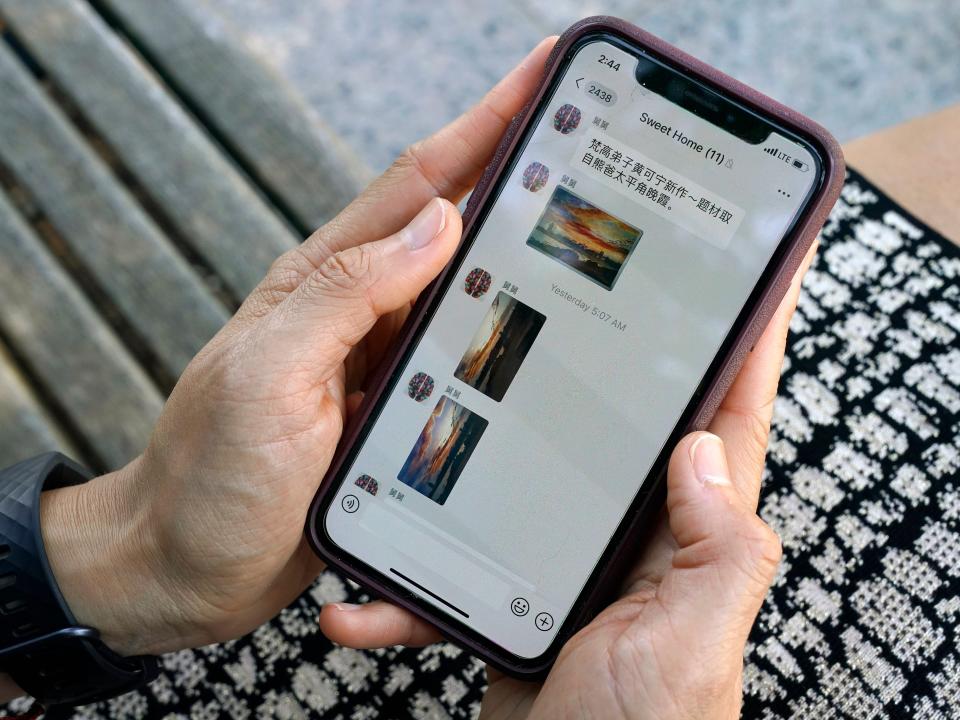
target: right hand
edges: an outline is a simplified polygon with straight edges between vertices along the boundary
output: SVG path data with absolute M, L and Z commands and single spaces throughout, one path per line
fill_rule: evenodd
M 675 449 L 669 465 L 667 507 L 652 536 L 638 551 L 637 562 L 618 599 L 567 643 L 544 684 L 517 681 L 492 670 L 480 717 L 489 720 L 581 718 L 687 720 L 732 720 L 740 715 L 743 648 L 777 567 L 781 552 L 778 536 L 756 515 L 769 428 L 789 325 L 800 291 L 800 282 L 816 251 L 814 246 L 807 255 L 781 305 L 745 363 L 709 428 L 711 433 L 695 433 L 684 438 Z M 397 607 L 378 601 L 346 613 L 336 606 L 324 607 L 320 625 L 331 639 L 357 647 L 375 647 L 388 638 L 398 644 L 420 644 L 442 639 L 432 627 Z

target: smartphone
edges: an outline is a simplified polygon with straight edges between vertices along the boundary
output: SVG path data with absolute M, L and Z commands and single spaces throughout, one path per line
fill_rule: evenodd
M 838 194 L 844 163 L 833 138 L 812 123 L 621 20 L 594 17 L 571 28 L 557 44 L 536 97 L 516 121 L 469 203 L 462 245 L 448 268 L 422 297 L 341 446 L 308 515 L 307 533 L 317 553 L 349 576 L 436 624 L 445 634 L 507 673 L 529 678 L 546 672 L 564 641 L 606 603 L 664 500 L 664 475 L 670 452 L 683 433 L 706 424 L 771 314 Z

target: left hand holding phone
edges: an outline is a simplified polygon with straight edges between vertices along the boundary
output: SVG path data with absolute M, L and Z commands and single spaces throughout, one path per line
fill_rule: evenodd
M 460 214 L 448 200 L 431 199 L 405 227 L 381 240 L 330 250 L 331 239 L 285 255 L 229 323 L 189 365 L 167 403 L 145 453 L 121 470 L 80 486 L 43 493 L 42 524 L 53 570 L 67 601 L 80 621 L 101 630 L 104 641 L 122 654 L 153 654 L 235 638 L 262 624 L 301 593 L 323 568 L 301 533 L 307 508 L 336 447 L 348 408 L 345 361 L 381 317 L 407 307 L 448 261 L 460 238 Z
M 146 451 L 126 467 L 81 486 L 44 493 L 42 507 L 45 542 L 57 580 L 79 622 L 98 628 L 107 644 L 122 655 L 155 654 L 235 638 L 256 628 L 292 601 L 316 578 L 323 566 L 302 536 L 307 510 L 336 448 L 347 413 L 356 403 L 368 369 L 374 368 L 418 295 L 450 259 L 460 239 L 461 218 L 454 204 L 473 186 L 507 127 L 536 86 L 553 40 L 544 41 L 477 106 L 427 140 L 412 146 L 347 208 L 298 247 L 281 256 L 231 320 L 190 363 L 167 402 Z M 386 627 L 375 642 L 387 646 L 403 640 Z

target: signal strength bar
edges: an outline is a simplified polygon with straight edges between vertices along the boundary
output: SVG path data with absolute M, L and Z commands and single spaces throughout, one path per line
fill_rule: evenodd
M 766 153 L 772 155 L 776 155 L 778 152 L 777 148 L 773 147 L 769 147 L 762 150 Z

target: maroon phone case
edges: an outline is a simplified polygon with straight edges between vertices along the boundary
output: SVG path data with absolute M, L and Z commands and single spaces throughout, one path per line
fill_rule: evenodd
M 602 32 L 618 36 L 745 106 L 775 120 L 779 125 L 812 143 L 823 157 L 823 177 L 808 206 L 783 242 L 789 245 L 745 320 L 682 433 L 706 428 L 745 360 L 781 302 L 799 266 L 838 197 L 844 178 L 844 160 L 838 143 L 826 130 L 811 120 L 623 20 L 600 16 L 583 19 L 565 31 L 547 59 L 541 83 L 525 107 L 513 120 L 471 196 L 463 217 L 464 237 L 471 231 L 480 209 L 486 203 L 524 133 L 568 50 L 587 34 Z M 665 462 L 658 477 L 646 483 L 597 566 L 589 584 L 546 654 L 529 662 L 481 639 L 424 601 L 366 569 L 360 562 L 344 555 L 318 531 L 323 509 L 338 489 L 334 481 L 347 454 L 412 341 L 425 310 L 433 302 L 443 281 L 456 265 L 456 260 L 422 293 L 399 337 L 393 354 L 383 362 L 368 389 L 364 401 L 349 426 L 307 516 L 306 533 L 312 547 L 327 562 L 382 597 L 404 607 L 434 624 L 445 636 L 508 674 L 527 679 L 542 677 L 549 670 L 563 642 L 598 612 L 615 595 L 645 533 L 649 530 L 665 499 Z

